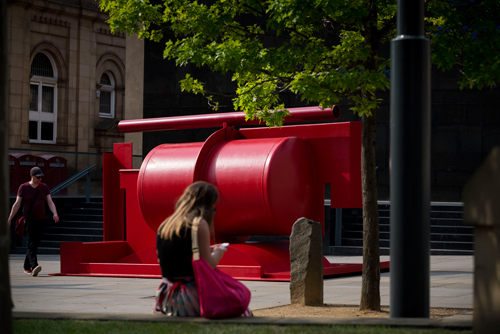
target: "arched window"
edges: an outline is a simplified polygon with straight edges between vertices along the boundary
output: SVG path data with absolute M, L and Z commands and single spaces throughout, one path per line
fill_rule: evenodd
M 99 116 L 105 118 L 114 118 L 115 114 L 115 83 L 113 77 L 110 72 L 106 72 L 102 74 L 100 81 L 99 102 Z
M 57 117 L 57 76 L 56 69 L 53 65 L 52 59 L 45 53 L 40 52 L 35 55 L 31 66 L 30 79 L 30 88 L 31 98 L 29 108 L 29 138 L 30 142 L 39 143 L 56 143 Z

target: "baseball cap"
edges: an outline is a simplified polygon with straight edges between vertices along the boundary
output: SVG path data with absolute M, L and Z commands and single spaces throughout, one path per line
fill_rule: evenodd
M 44 176 L 43 172 L 42 171 L 39 167 L 33 167 L 30 172 L 30 175 L 33 176 Z

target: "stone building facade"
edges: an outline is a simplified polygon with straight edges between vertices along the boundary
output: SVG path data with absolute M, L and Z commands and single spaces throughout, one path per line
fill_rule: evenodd
M 109 26 L 105 22 L 108 15 L 99 11 L 98 3 L 94 0 L 7 0 L 8 40 L 10 83 L 9 119 L 10 123 L 9 148 L 97 153 L 111 151 L 113 142 L 123 142 L 124 136 L 117 131 L 117 122 L 125 117 L 125 103 L 126 37 L 124 33 L 111 34 Z

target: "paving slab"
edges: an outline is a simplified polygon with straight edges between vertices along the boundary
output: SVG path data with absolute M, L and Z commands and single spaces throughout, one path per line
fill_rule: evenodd
M 9 255 L 9 265 L 15 317 L 28 317 L 58 315 L 81 317 L 86 313 L 91 317 L 99 316 L 114 318 L 148 319 L 167 318 L 151 314 L 155 293 L 160 283 L 160 279 L 140 278 L 128 278 L 69 276 L 51 276 L 47 274 L 60 272 L 60 255 L 39 255 L 39 263 L 43 269 L 36 278 L 23 273 L 22 267 L 24 259 L 24 255 Z M 430 299 L 431 307 L 443 307 L 473 309 L 473 256 L 431 256 Z M 252 292 L 250 308 L 254 310 L 286 305 L 290 304 L 289 282 L 242 281 Z M 361 289 L 361 275 L 324 279 L 324 302 L 328 304 L 359 305 Z M 386 272 L 381 274 L 380 294 L 382 306 L 390 306 L 390 273 Z M 301 318 L 303 323 L 314 323 L 347 324 L 360 319 L 339 319 Z M 327 256 L 330 262 L 343 263 L 362 263 L 362 256 Z M 447 326 L 472 326 L 472 313 L 461 318 L 447 319 Z M 395 319 L 371 320 L 362 320 L 366 324 L 384 322 L 389 325 L 399 326 Z M 269 320 L 269 323 L 295 323 L 301 320 L 280 318 Z M 427 319 L 426 326 L 439 327 L 443 322 Z M 389 256 L 381 256 L 381 261 L 389 261 Z M 422 319 L 416 319 L 415 325 Z

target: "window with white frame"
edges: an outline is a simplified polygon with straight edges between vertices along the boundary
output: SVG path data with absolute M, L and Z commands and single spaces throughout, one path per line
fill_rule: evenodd
M 113 77 L 110 73 L 106 72 L 102 74 L 100 81 L 99 102 L 99 116 L 105 118 L 114 118 L 115 110 L 115 83 Z
M 56 68 L 50 56 L 44 53 L 40 52 L 35 55 L 31 66 L 30 79 L 30 96 L 31 96 L 29 108 L 29 141 L 33 143 L 56 143 L 57 127 L 57 77 Z

